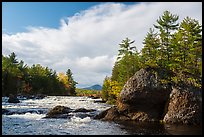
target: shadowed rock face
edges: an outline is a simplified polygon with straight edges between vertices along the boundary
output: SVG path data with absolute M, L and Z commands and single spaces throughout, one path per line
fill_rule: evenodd
M 195 92 L 178 89 L 174 88 L 171 93 L 169 102 L 166 115 L 164 117 L 163 121 L 167 123 L 173 123 L 173 124 L 177 123 L 182 124 L 192 124 L 197 125 L 202 124 L 202 103 L 201 96 L 198 95 L 197 96 Z

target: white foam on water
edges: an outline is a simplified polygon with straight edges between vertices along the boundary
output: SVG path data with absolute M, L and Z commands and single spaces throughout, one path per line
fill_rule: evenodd
M 30 112 L 23 114 L 17 114 L 9 115 L 6 117 L 14 118 L 18 118 L 27 119 L 38 120 L 46 116 L 44 115 L 46 114 L 29 113 Z
M 74 123 L 81 123 L 79 124 L 83 123 L 86 123 L 91 121 L 91 118 L 89 117 L 82 118 L 74 116 L 72 118 L 71 116 L 71 121 Z

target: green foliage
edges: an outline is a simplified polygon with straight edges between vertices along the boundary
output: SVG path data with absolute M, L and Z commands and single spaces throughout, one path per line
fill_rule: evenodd
M 136 49 L 137 48 L 133 46 L 129 46 L 133 43 L 135 42 L 133 40 L 132 42 L 129 38 L 125 38 L 127 39 L 121 40 L 123 41 L 119 44 L 120 46 L 119 52 L 117 60 L 121 59 L 122 57 L 128 55 L 132 55 L 133 53 Z
M 116 61 L 112 70 L 112 75 L 110 78 L 108 77 L 105 78 L 102 89 L 102 99 L 110 103 L 110 104 L 114 103 L 122 89 L 123 86 L 128 79 L 135 74 L 135 72 L 139 70 L 140 68 L 140 57 L 138 52 L 137 51 L 135 46 L 131 46 L 134 42 L 135 41 L 131 41 L 129 38 L 125 38 L 127 39 L 121 40 L 123 41 L 119 44 L 120 48 L 118 51 L 118 54 L 117 61 Z
M 97 97 L 101 97 L 101 91 L 96 90 L 92 90 L 82 89 L 76 88 L 76 95 L 79 96 L 90 96 L 88 97 L 92 96 Z
M 70 89 L 70 93 L 71 95 L 75 95 L 75 90 L 76 84 L 78 84 L 75 80 L 74 82 L 73 76 L 71 75 L 73 75 L 71 71 L 71 69 L 69 69 L 66 71 L 66 75 L 68 79 L 66 80 L 68 80 L 68 84 Z
M 149 33 L 148 31 L 146 38 L 145 36 L 144 43 L 143 41 L 144 46 L 142 50 L 142 58 L 141 56 L 142 66 L 143 68 L 150 67 L 157 67 L 159 66 L 159 62 L 157 61 L 161 60 L 159 53 L 159 43 L 160 45 L 159 41 L 160 41 L 158 37 L 158 34 L 153 31 L 155 30 L 150 28 Z
M 134 43 L 135 42 L 130 40 L 130 39 L 127 38 L 123 40 L 120 45 L 120 49 L 117 51 L 119 52 L 118 55 L 117 61 L 116 61 L 112 71 L 112 75 L 111 79 L 112 81 L 116 81 L 121 84 L 124 85 L 127 80 L 133 75 L 134 75 L 134 73 L 140 69 L 140 59 L 139 54 L 136 49 L 136 47 L 130 45 Z
M 36 94 L 57 95 L 74 95 L 76 82 L 72 82 L 73 78 L 71 78 L 69 82 L 70 82 L 74 83 L 71 88 L 68 88 L 60 81 L 59 80 L 55 70 L 54 72 L 53 70 L 48 68 L 49 67 L 44 67 L 39 64 L 35 64 L 30 67 L 27 66 L 21 59 L 20 63 L 16 58 L 16 56 L 14 52 L 12 54 L 7 57 L 6 57 L 2 55 L 2 94 L 7 96 L 10 94 Z
M 173 51 L 171 42 L 172 36 L 172 32 L 178 28 L 179 24 L 177 21 L 179 17 L 179 16 L 171 14 L 169 11 L 164 11 L 163 15 L 157 20 L 157 24 L 159 25 L 154 25 L 155 28 L 159 30 L 159 37 L 160 41 L 159 48 L 159 53 L 160 53 L 158 57 L 159 59 L 160 67 L 162 67 L 168 69 L 169 69 L 168 64 L 170 64 L 171 57 L 172 51 Z
M 110 82 L 110 78 L 109 77 L 105 77 L 102 88 L 102 99 L 105 101 L 107 101 L 109 97 L 109 92 L 111 91 Z

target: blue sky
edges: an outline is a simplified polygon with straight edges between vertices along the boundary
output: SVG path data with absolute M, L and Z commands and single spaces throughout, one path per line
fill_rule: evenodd
M 66 17 L 70 16 L 74 16 L 74 14 L 86 9 L 92 6 L 100 4 L 102 2 L 3 2 L 2 7 L 3 14 L 2 15 L 3 21 L 2 19 L 3 31 L 6 33 L 14 33 L 26 31 L 26 27 L 31 26 L 40 27 L 44 27 L 57 28 L 61 25 L 60 24 L 59 20 Z M 135 2 L 123 2 L 126 4 L 132 4 Z
M 158 18 L 162 15 L 165 10 L 169 10 L 173 14 L 179 15 L 179 19 L 178 22 L 181 22 L 184 18 L 188 16 L 199 21 L 202 25 L 202 2 L 145 2 L 137 3 L 133 2 L 127 3 L 119 3 L 87 2 L 45 3 L 39 2 L 35 3 L 25 2 L 4 2 L 2 12 L 2 54 L 8 56 L 11 52 L 15 52 L 18 60 L 23 60 L 27 65 L 40 64 L 45 67 L 48 67 L 59 72 L 65 72 L 69 68 L 72 70 L 74 78 L 78 83 L 77 87 L 87 87 L 96 84 L 102 85 L 103 81 L 106 76 L 111 76 L 112 69 L 117 57 L 120 42 L 127 37 L 136 42 L 131 46 L 135 46 L 139 52 L 143 47 L 143 40 L 150 28 L 152 28 Z

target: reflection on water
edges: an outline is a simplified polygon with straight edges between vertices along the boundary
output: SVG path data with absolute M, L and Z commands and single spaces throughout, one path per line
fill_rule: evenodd
M 170 134 L 175 135 L 202 135 L 202 126 L 198 126 L 182 125 L 175 125 L 165 124 L 164 126 L 166 131 Z
M 130 121 L 126 121 L 124 122 L 118 122 L 118 124 L 120 124 L 122 129 L 125 129 L 129 134 L 136 135 L 168 135 L 169 133 L 167 132 L 162 124 L 153 123 L 139 122 Z

